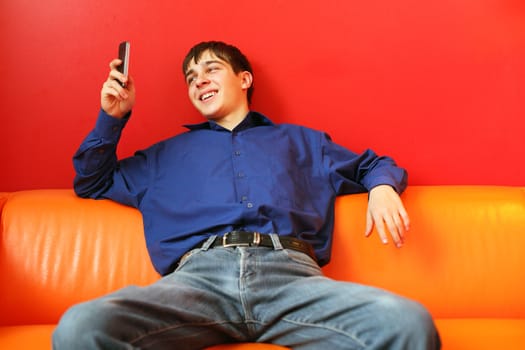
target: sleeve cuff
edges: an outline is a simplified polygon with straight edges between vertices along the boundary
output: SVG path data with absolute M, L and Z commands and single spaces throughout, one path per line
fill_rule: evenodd
M 397 175 L 398 177 L 383 176 L 379 176 L 375 178 L 371 181 L 365 185 L 368 191 L 369 191 L 375 187 L 382 185 L 388 185 L 392 187 L 400 195 L 405 189 L 407 185 L 407 178 L 405 170 L 399 169 L 402 173 Z
M 131 116 L 131 111 L 122 118 L 117 118 L 113 117 L 108 114 L 102 109 L 100 109 L 94 132 L 100 137 L 107 140 L 113 140 L 117 141 L 120 137 L 122 131 Z

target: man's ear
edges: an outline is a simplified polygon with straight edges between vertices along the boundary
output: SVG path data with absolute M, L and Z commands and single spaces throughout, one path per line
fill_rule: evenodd
M 244 71 L 240 73 L 241 75 L 241 86 L 243 89 L 247 89 L 250 88 L 253 82 L 253 76 L 250 72 L 246 71 Z

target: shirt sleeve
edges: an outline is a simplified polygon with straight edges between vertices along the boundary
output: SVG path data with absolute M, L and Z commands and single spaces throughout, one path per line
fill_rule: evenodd
M 323 161 L 324 166 L 327 171 L 332 185 L 337 195 L 355 193 L 369 191 L 373 188 L 379 185 L 391 185 L 399 194 L 403 192 L 407 185 L 407 173 L 405 169 L 398 167 L 392 158 L 385 156 L 379 156 L 373 151 L 368 149 L 359 154 L 351 151 L 333 142 L 328 134 L 323 134 L 321 141 L 321 145 Z
M 80 197 L 89 198 L 110 198 L 124 204 L 137 207 L 146 187 L 144 180 L 144 173 L 147 168 L 147 159 L 139 153 L 132 157 L 119 161 L 116 154 L 117 146 L 123 130 L 129 119 L 130 114 L 121 119 L 112 117 L 101 110 L 94 129 L 89 133 L 73 156 L 73 163 L 76 174 L 74 181 L 74 190 Z

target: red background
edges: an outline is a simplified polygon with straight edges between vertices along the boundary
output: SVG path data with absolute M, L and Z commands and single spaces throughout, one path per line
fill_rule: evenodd
M 253 107 L 277 122 L 292 122 L 327 131 L 335 141 L 357 152 L 369 147 L 381 154 L 391 155 L 410 172 L 410 184 L 484 184 L 525 185 L 525 107 L 525 2 L 520 0 L 378 0 L 356 1 L 316 0 L 302 1 L 268 0 L 263 1 L 219 0 L 208 2 L 181 0 L 150 1 L 52 0 L 1 0 L 0 10 L 0 192 L 36 188 L 70 188 L 73 176 L 71 157 L 81 140 L 94 125 L 99 107 L 99 90 L 107 75 L 109 61 L 116 56 L 119 40 L 131 40 L 131 72 L 137 83 L 138 99 L 133 118 L 126 129 L 119 150 L 121 156 L 131 155 L 135 150 L 182 131 L 180 125 L 201 120 L 188 101 L 180 64 L 189 47 L 202 40 L 218 39 L 232 43 L 242 49 L 251 60 L 255 71 L 255 91 Z

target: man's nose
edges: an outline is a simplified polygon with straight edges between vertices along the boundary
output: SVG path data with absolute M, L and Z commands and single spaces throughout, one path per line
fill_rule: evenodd
M 196 79 L 196 85 L 197 87 L 201 87 L 206 85 L 210 82 L 209 81 L 205 75 L 206 74 L 199 74 Z

